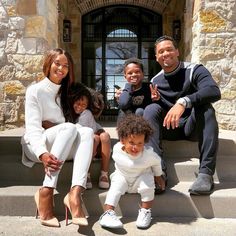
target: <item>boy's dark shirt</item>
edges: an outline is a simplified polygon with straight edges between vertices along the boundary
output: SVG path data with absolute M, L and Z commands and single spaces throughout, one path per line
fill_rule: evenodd
M 133 91 L 132 88 L 131 84 L 127 83 L 126 83 L 125 87 L 122 92 L 119 99 L 118 104 L 120 109 L 124 111 L 130 110 L 130 111 L 134 113 L 135 112 L 137 108 L 143 108 L 143 109 L 148 105 L 152 103 L 150 87 L 149 88 L 150 83 L 148 82 L 143 82 L 141 88 L 137 90 Z

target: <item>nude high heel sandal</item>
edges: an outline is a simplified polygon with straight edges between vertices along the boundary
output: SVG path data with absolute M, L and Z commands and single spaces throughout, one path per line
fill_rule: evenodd
M 41 224 L 45 226 L 54 227 L 60 227 L 60 224 L 57 218 L 55 217 L 51 218 L 53 219 L 46 220 L 40 219 Z M 34 197 L 36 205 L 36 219 L 37 219 L 39 215 L 39 219 L 40 218 L 39 213 L 39 194 L 40 190 L 40 189 L 36 191 L 38 192 L 36 192 Z
M 84 217 L 74 217 L 72 214 L 69 201 L 69 193 L 65 196 L 64 200 L 65 210 L 65 217 L 66 225 L 68 225 L 68 210 L 69 210 L 72 217 L 72 223 L 77 225 L 86 226 L 88 225 L 88 222 L 86 218 Z M 81 203 L 82 205 L 82 201 L 81 199 Z

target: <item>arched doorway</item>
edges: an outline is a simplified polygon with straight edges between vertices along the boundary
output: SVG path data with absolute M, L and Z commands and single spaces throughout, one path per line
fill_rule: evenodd
M 143 60 L 145 79 L 149 80 L 161 69 L 155 61 L 154 48 L 155 39 L 162 34 L 162 16 L 147 9 L 130 6 L 118 6 L 102 8 L 84 15 L 82 19 L 82 23 L 83 27 L 82 32 L 82 82 L 90 87 L 95 88 L 103 93 L 106 104 L 106 108 L 104 114 L 117 114 L 117 107 L 114 101 L 115 84 L 123 87 L 125 80 L 123 76 L 123 64 L 125 60 L 131 57 L 137 57 Z

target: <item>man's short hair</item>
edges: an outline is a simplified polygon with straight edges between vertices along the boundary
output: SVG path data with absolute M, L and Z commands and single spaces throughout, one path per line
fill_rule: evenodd
M 156 48 L 157 44 L 161 43 L 160 42 L 168 40 L 172 42 L 176 50 L 178 48 L 177 43 L 174 38 L 173 38 L 170 36 L 165 35 L 160 37 L 156 40 L 155 45 Z

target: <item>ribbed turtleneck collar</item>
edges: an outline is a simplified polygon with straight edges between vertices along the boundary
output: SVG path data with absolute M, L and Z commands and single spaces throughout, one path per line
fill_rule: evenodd
M 178 71 L 179 72 L 180 69 L 183 68 L 183 62 L 179 62 L 178 67 L 177 65 L 176 69 L 171 72 L 168 73 L 164 72 L 164 75 L 168 77 L 169 76 L 175 75 Z
M 43 81 L 49 90 L 54 92 L 57 93 L 61 86 L 61 84 L 56 84 L 52 82 L 49 78 L 45 77 L 45 79 Z

